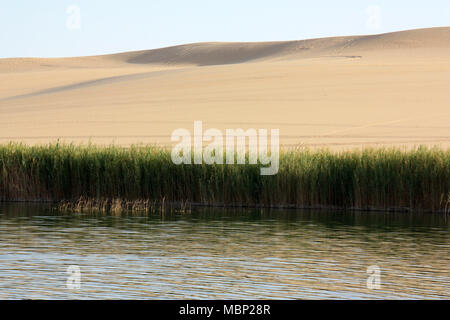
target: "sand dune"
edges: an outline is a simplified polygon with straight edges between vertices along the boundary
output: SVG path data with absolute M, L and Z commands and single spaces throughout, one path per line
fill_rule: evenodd
M 0 143 L 11 140 L 40 143 L 61 139 L 66 141 L 128 144 L 133 143 L 152 143 L 169 144 L 171 131 L 182 126 L 191 130 L 193 120 L 203 120 L 205 127 L 228 128 L 280 128 L 282 145 L 289 146 L 304 145 L 314 147 L 351 148 L 372 145 L 406 145 L 421 144 L 450 146 L 450 27 L 406 31 L 376 35 L 327 38 L 295 41 L 252 43 L 198 43 L 158 49 L 100 56 L 50 59 L 34 58 L 0 59 Z
M 407 50 L 423 48 L 428 49 L 447 49 L 447 54 L 450 47 L 450 28 L 430 28 L 382 34 L 378 35 L 340 37 L 293 41 L 253 43 L 202 43 L 177 46 L 152 50 L 126 53 L 109 56 L 110 58 L 130 63 L 143 64 L 175 64 L 204 66 L 209 65 L 232 64 L 253 61 L 264 61 L 286 57 L 293 58 L 304 58 L 319 57 L 342 54 L 348 57 L 361 57 L 358 54 L 382 50 Z

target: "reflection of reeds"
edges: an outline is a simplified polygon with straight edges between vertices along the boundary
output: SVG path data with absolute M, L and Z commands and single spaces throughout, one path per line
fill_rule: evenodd
M 115 214 L 128 213 L 163 213 L 167 212 L 188 213 L 192 210 L 189 203 L 183 202 L 166 204 L 164 198 L 160 201 L 146 199 L 126 200 L 122 199 L 92 198 L 84 198 L 82 197 L 75 201 L 60 201 L 58 208 L 60 211 L 69 212 L 78 212 L 115 213 Z
M 16 200 L 63 201 L 65 207 L 107 210 L 142 210 L 151 211 L 152 204 L 158 203 L 159 210 L 163 210 L 168 205 L 176 203 L 187 203 L 207 205 L 279 207 L 349 208 L 387 210 L 409 209 L 431 211 L 445 211 L 449 208 L 450 178 L 450 150 L 432 149 L 421 147 L 409 151 L 392 148 L 369 149 L 335 153 L 327 150 L 315 151 L 304 150 L 282 152 L 280 156 L 280 169 L 276 176 L 260 176 L 259 165 L 176 165 L 172 163 L 169 150 L 153 147 L 133 147 L 129 148 L 67 145 L 27 146 L 20 144 L 0 145 L 0 201 Z

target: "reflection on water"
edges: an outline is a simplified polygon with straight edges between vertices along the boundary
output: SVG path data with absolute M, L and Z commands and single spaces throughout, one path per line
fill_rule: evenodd
M 0 208 L 0 298 L 19 299 L 65 298 L 98 299 L 190 298 L 194 299 L 307 298 L 355 298 L 450 298 L 450 251 L 449 220 L 442 214 L 417 214 L 267 211 L 201 209 L 188 215 L 121 215 L 59 214 L 42 205 L 2 204 Z M 72 291 L 66 287 L 67 269 L 71 264 L 81 267 L 81 289 Z M 367 289 L 367 266 L 376 265 L 381 268 L 381 289 Z

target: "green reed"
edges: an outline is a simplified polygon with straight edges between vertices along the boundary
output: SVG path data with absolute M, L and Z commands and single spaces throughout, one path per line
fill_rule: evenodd
M 285 151 L 280 153 L 280 166 L 278 174 L 273 176 L 260 176 L 260 165 L 176 165 L 171 162 L 170 150 L 149 146 L 133 146 L 128 148 L 113 146 L 108 147 L 52 144 L 44 146 L 29 146 L 12 143 L 0 146 L 0 201 L 61 201 L 74 203 L 80 199 L 120 199 L 124 201 L 164 201 L 168 203 L 187 203 L 207 205 L 281 207 L 339 208 L 393 210 L 405 209 L 431 211 L 447 211 L 450 206 L 450 150 L 421 147 L 410 150 L 394 148 L 383 148 L 338 152 L 326 150 L 314 151 Z

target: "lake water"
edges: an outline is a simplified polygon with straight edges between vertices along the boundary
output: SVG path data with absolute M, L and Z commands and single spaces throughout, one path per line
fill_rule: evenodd
M 315 211 L 276 211 L 201 209 L 188 214 L 143 215 L 61 214 L 44 205 L 0 204 L 0 298 L 7 299 L 124 299 L 266 299 L 348 299 L 387 298 L 391 299 L 450 298 L 450 217 L 440 214 L 323 212 Z M 67 268 L 73 265 L 80 267 L 80 288 L 67 288 Z M 367 289 L 368 269 L 371 265 L 380 269 L 380 288 Z

